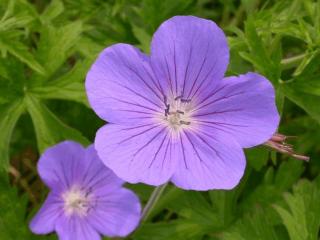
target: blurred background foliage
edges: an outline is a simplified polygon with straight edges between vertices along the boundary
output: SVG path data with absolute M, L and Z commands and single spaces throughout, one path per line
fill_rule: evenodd
M 148 53 L 149 45 L 153 33 L 163 21 L 175 15 L 193 15 L 214 20 L 223 28 L 228 37 L 231 53 L 231 60 L 227 74 L 240 74 L 249 71 L 255 71 L 267 76 L 276 88 L 278 108 L 282 116 L 280 132 L 299 137 L 293 140 L 297 150 L 311 157 L 311 161 L 306 163 L 274 153 L 263 147 L 246 150 L 248 164 L 245 176 L 238 187 L 231 191 L 213 191 L 205 192 L 183 191 L 172 186 L 168 187 L 148 219 L 129 238 L 137 240 L 203 239 L 244 240 L 314 240 L 318 239 L 320 223 L 320 80 L 320 1 L 302 0 L 132 0 L 0 0 L 0 226 L 0 240 L 56 239 L 56 235 L 44 236 L 34 236 L 28 229 L 28 222 L 48 192 L 37 176 L 36 165 L 39 154 L 48 147 L 64 139 L 73 139 L 86 145 L 93 141 L 96 130 L 103 124 L 88 106 L 83 85 L 86 73 L 99 52 L 105 47 L 118 42 L 132 43 Z M 135 190 L 144 203 L 153 189 L 149 186 L 141 185 L 128 186 Z

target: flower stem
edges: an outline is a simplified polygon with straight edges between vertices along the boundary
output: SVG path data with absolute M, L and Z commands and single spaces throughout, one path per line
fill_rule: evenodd
M 148 218 L 152 210 L 157 202 L 164 191 L 168 183 L 166 183 L 162 185 L 155 188 L 152 193 L 149 199 L 142 212 L 141 221 L 142 222 L 146 221 Z
M 302 54 L 288 58 L 284 59 L 281 60 L 281 63 L 282 69 L 289 69 L 298 65 L 303 59 L 306 55 L 307 54 Z

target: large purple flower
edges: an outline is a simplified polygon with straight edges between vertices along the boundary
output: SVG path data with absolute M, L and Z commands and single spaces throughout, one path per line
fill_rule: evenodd
M 46 150 L 38 162 L 38 169 L 40 176 L 44 182 L 51 190 L 44 204 L 37 214 L 30 223 L 30 227 L 33 232 L 37 234 L 45 234 L 56 231 L 60 240 L 97 240 L 101 239 L 100 235 L 113 236 L 125 236 L 135 229 L 138 224 L 140 217 L 140 204 L 138 199 L 134 193 L 122 187 L 124 182 L 115 175 L 111 170 L 104 166 L 98 157 L 93 146 L 84 149 L 80 144 L 69 141 L 65 141 Z
M 279 121 L 279 117 L 275 104 L 274 88 L 269 81 L 262 76 L 255 73 L 249 73 L 235 77 L 224 78 L 229 59 L 229 51 L 226 38 L 223 32 L 214 22 L 191 16 L 178 16 L 165 21 L 154 34 L 151 45 L 151 55 L 147 56 L 131 45 L 117 44 L 107 48 L 102 52 L 89 71 L 86 81 L 86 89 L 90 104 L 96 113 L 103 119 L 109 122 L 96 133 L 95 146 L 102 161 L 120 177 L 132 183 L 141 182 L 153 185 L 159 185 L 171 180 L 177 186 L 186 189 L 202 190 L 213 189 L 231 189 L 238 183 L 243 175 L 246 163 L 242 148 L 254 147 L 268 140 L 276 130 Z

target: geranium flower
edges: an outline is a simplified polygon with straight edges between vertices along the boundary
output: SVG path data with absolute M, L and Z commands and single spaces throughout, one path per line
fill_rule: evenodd
M 31 231 L 37 234 L 46 234 L 56 231 L 60 240 L 97 240 L 101 239 L 100 234 L 111 237 L 116 236 L 125 236 L 135 229 L 140 219 L 140 204 L 136 195 L 132 192 L 122 187 L 124 182 L 115 175 L 111 170 L 104 166 L 98 157 L 93 146 L 91 146 L 86 149 L 79 144 L 71 141 L 65 141 L 46 150 L 38 162 L 38 169 L 40 176 L 43 181 L 51 190 L 45 202 L 30 224 Z
M 176 16 L 164 22 L 155 33 L 152 40 L 150 57 L 129 44 L 117 44 L 105 49 L 92 66 L 86 77 L 86 89 L 91 108 L 103 119 L 110 123 L 98 130 L 95 141 L 95 147 L 102 161 L 120 177 L 131 183 L 141 182 L 153 185 L 159 185 L 171 180 L 176 186 L 186 189 L 202 190 L 215 189 L 230 189 L 237 185 L 243 175 L 246 163 L 243 148 L 249 148 L 266 142 L 276 131 L 279 121 L 279 116 L 275 103 L 275 96 L 273 87 L 267 79 L 257 73 L 248 73 L 243 75 L 223 78 L 229 62 L 229 51 L 226 38 L 223 32 L 214 22 L 191 16 Z

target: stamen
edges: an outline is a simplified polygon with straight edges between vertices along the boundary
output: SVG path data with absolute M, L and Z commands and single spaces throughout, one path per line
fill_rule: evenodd
M 181 97 L 180 101 L 183 103 L 190 103 L 191 101 L 191 99 L 182 99 Z
M 67 215 L 69 215 L 76 214 L 80 216 L 84 216 L 87 215 L 90 210 L 94 207 L 92 203 L 93 197 L 91 193 L 92 189 L 86 190 L 77 186 L 74 186 L 62 195 L 62 198 L 64 202 L 64 209 Z
M 170 112 L 170 104 L 166 104 L 165 114 L 166 118 L 170 113 L 169 110 Z
M 175 97 L 174 101 L 175 100 L 176 101 L 180 99 L 181 102 L 184 103 L 190 103 L 191 101 L 191 99 L 186 99 L 182 98 L 181 94 L 180 96 Z
M 286 136 L 282 134 L 277 133 L 273 135 L 270 140 L 263 144 L 281 153 L 289 155 L 292 157 L 300 160 L 309 161 L 310 158 L 307 156 L 305 156 L 298 154 L 297 155 L 294 151 L 293 146 L 294 145 L 286 143 L 285 140 L 289 138 L 294 138 L 294 136 Z
M 190 125 L 191 123 L 189 114 L 188 114 L 190 110 L 190 105 L 184 103 L 190 103 L 191 101 L 192 100 L 182 98 L 182 95 L 172 98 L 168 98 L 164 95 L 164 102 L 165 106 L 164 113 L 164 119 L 167 123 L 169 127 L 177 131 L 184 128 L 182 125 Z

